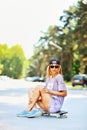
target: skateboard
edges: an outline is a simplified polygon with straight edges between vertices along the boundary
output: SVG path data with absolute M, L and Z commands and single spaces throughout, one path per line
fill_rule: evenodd
M 61 110 L 55 113 L 44 112 L 42 115 L 43 116 L 53 117 L 60 118 L 67 118 L 67 113 L 69 112 Z

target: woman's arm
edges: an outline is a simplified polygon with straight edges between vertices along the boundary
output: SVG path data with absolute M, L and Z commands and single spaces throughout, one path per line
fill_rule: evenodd
M 67 96 L 67 90 L 55 91 L 46 89 L 46 93 L 55 95 L 56 96 Z

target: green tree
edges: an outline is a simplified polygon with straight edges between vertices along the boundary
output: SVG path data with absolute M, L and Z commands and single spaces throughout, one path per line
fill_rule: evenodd
M 87 31 L 86 27 L 87 19 L 87 2 L 85 5 L 82 0 L 81 0 L 77 2 L 77 5 L 74 5 L 70 6 L 68 10 L 64 10 L 64 12 L 63 16 L 60 17 L 60 20 L 62 24 L 59 26 L 57 26 L 53 25 L 48 28 L 47 32 L 42 32 L 43 35 L 40 38 L 37 44 L 35 44 L 35 50 L 34 55 L 32 59 L 33 64 L 36 59 L 38 60 L 37 64 L 41 64 L 41 66 L 39 65 L 36 66 L 37 73 L 38 75 L 38 70 L 41 70 L 40 74 L 41 73 L 43 72 L 40 68 L 43 68 L 45 71 L 44 64 L 45 62 L 47 66 L 47 61 L 48 61 L 50 57 L 54 57 L 55 56 L 60 58 L 63 69 L 63 73 L 66 80 L 70 80 L 72 76 L 73 75 L 77 73 L 87 73 L 86 71 L 87 69 L 87 52 L 86 54 L 87 46 Z M 58 52 L 58 49 L 48 44 L 51 41 L 57 45 L 61 46 L 62 48 L 62 53 Z
M 10 50 L 11 54 L 10 52 L 11 60 L 10 58 L 11 65 L 10 63 L 11 67 L 10 65 L 11 69 L 10 67 L 11 71 L 9 71 L 13 73 L 11 74 L 15 76 L 12 77 L 16 78 L 25 77 L 26 75 L 26 70 L 28 66 L 29 63 L 24 54 L 23 48 L 19 45 L 18 44 L 16 45 L 11 47 Z
M 80 0 L 78 3 L 78 9 L 76 13 L 77 19 L 77 25 L 74 32 L 75 34 L 75 40 L 77 40 L 78 48 L 77 48 L 79 52 L 79 56 L 80 66 L 80 72 L 82 73 L 86 73 L 87 75 L 86 67 L 87 69 L 87 2 L 85 3 L 84 4 L 83 0 Z
M 7 57 L 8 57 L 9 53 L 9 49 L 7 45 L 8 44 L 0 44 L 0 63 L 1 61 L 1 60 Z
M 20 57 L 21 56 L 18 56 L 17 54 L 13 56 L 10 60 L 10 62 L 9 73 L 8 73 L 10 77 L 16 78 L 20 78 L 22 76 L 23 66 L 23 62 Z
M 1 74 L 4 75 L 6 75 L 13 78 L 18 78 L 25 77 L 26 75 L 26 70 L 28 66 L 29 62 L 24 55 L 24 52 L 21 46 L 17 44 L 17 45 L 10 47 L 12 48 L 7 48 L 9 47 L 5 44 L 1 45 L 0 46 L 0 53 L 1 55 L 0 60 L 0 64 L 3 65 L 3 69 Z

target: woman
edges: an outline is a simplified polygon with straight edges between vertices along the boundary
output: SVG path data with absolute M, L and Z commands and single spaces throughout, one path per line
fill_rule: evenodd
M 47 77 L 46 81 L 45 86 L 37 86 L 33 89 L 32 93 L 29 89 L 29 104 L 24 115 L 24 116 L 31 117 L 35 117 L 33 116 L 38 115 L 42 113 L 41 110 L 41 109 L 46 111 L 51 112 L 58 112 L 61 108 L 63 104 L 64 100 L 64 97 L 67 96 L 67 90 L 65 85 L 64 82 L 62 74 L 62 70 L 59 59 L 55 58 L 52 58 L 49 63 L 48 67 L 47 68 Z M 42 109 L 35 108 L 37 107 L 35 106 L 38 106 Z

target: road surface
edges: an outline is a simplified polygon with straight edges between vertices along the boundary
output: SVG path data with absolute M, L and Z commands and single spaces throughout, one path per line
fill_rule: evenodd
M 26 108 L 28 99 L 27 94 L 28 88 L 36 85 L 38 83 L 32 83 L 22 80 L 9 80 L 11 79 L 3 81 L 4 80 L 0 80 L 0 130 L 87 130 L 87 89 L 68 89 L 68 95 L 65 99 L 65 101 L 62 109 L 68 111 L 68 118 L 59 119 L 52 117 L 53 118 L 47 117 L 45 117 L 29 118 L 16 117 L 16 114 L 22 111 Z

